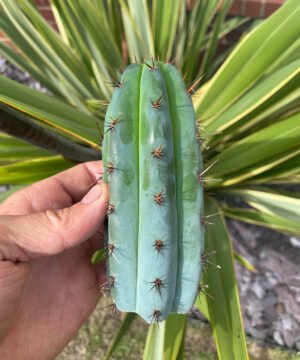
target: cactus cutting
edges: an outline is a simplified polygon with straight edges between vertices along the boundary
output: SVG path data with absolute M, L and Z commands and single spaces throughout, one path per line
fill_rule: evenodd
M 188 313 L 191 309 L 198 293 L 202 265 L 201 258 L 204 247 L 203 202 L 203 185 L 199 178 L 203 172 L 202 158 L 199 143 L 198 129 L 190 93 L 187 89 L 178 70 L 174 66 L 153 60 L 150 64 L 133 64 L 127 67 L 120 79 L 115 84 L 111 102 L 106 112 L 103 151 L 104 170 L 103 180 L 109 184 L 110 204 L 107 212 L 108 218 L 108 226 L 106 244 L 108 255 L 108 278 L 114 280 L 110 290 L 113 303 L 119 311 L 138 313 L 147 323 L 164 321 L 170 313 Z

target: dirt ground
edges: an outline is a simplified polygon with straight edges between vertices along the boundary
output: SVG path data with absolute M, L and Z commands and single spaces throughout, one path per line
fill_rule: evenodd
M 76 338 L 74 338 L 56 360 L 100 360 L 104 358 L 105 351 L 107 350 L 121 322 L 121 315 L 112 316 L 108 310 L 103 308 L 104 304 L 100 302 L 93 314 L 84 326 L 80 330 Z M 208 324 L 191 318 L 188 323 L 187 330 L 184 359 L 187 360 L 213 360 L 217 359 L 216 350 L 210 328 Z M 137 360 L 142 359 L 143 349 L 145 342 L 147 331 L 147 324 L 139 319 L 132 325 L 129 333 L 125 337 L 111 360 Z M 283 350 L 279 348 L 267 346 L 248 337 L 248 344 L 251 360 L 300 360 L 300 353 L 293 351 Z

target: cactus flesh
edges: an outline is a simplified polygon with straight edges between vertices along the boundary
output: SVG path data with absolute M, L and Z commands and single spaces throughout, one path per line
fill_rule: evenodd
M 108 258 L 108 277 L 114 280 L 110 290 L 113 302 L 119 310 L 127 312 L 136 312 L 149 323 L 164 320 L 169 313 L 187 313 L 193 305 L 197 294 L 201 270 L 201 256 L 203 249 L 204 235 L 201 220 L 203 209 L 203 185 L 198 178 L 202 171 L 202 162 L 195 115 L 191 98 L 177 69 L 173 65 L 157 62 L 150 66 L 146 64 L 133 64 L 127 67 L 114 90 L 106 115 L 103 148 L 104 171 L 103 180 L 109 183 L 110 203 L 108 210 L 108 229 L 106 243 Z

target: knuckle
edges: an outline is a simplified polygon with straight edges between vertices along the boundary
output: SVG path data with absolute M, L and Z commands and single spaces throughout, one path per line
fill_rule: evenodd
M 65 211 L 63 210 L 58 210 L 60 211 L 54 210 L 46 210 L 45 213 L 45 215 L 50 225 L 53 229 L 53 230 L 57 231 L 61 230 L 62 227 L 65 221 L 66 216 L 65 215 Z
M 69 221 L 69 213 L 67 209 L 61 209 L 59 210 L 46 210 L 45 212 L 46 220 L 48 224 L 51 229 L 51 231 L 55 233 L 55 237 L 59 242 L 61 245 L 61 252 L 69 247 L 66 240 L 64 235 L 65 231 L 64 230 L 68 227 Z

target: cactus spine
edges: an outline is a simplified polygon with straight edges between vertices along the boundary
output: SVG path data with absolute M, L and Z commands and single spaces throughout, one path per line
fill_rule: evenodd
M 197 133 L 195 114 L 190 96 L 178 71 L 171 65 L 158 62 L 151 65 L 132 64 L 126 69 L 114 91 L 105 119 L 105 133 L 103 147 L 104 174 L 103 179 L 109 183 L 110 201 L 108 216 L 107 252 L 109 256 L 108 267 L 108 275 L 114 280 L 111 289 L 111 296 L 118 309 L 127 312 L 136 312 L 148 322 L 156 322 L 164 320 L 170 312 L 187 313 L 193 305 L 198 290 L 201 268 L 201 256 L 203 249 L 203 225 L 201 219 L 203 212 L 203 189 L 197 178 L 202 171 L 202 161 Z

